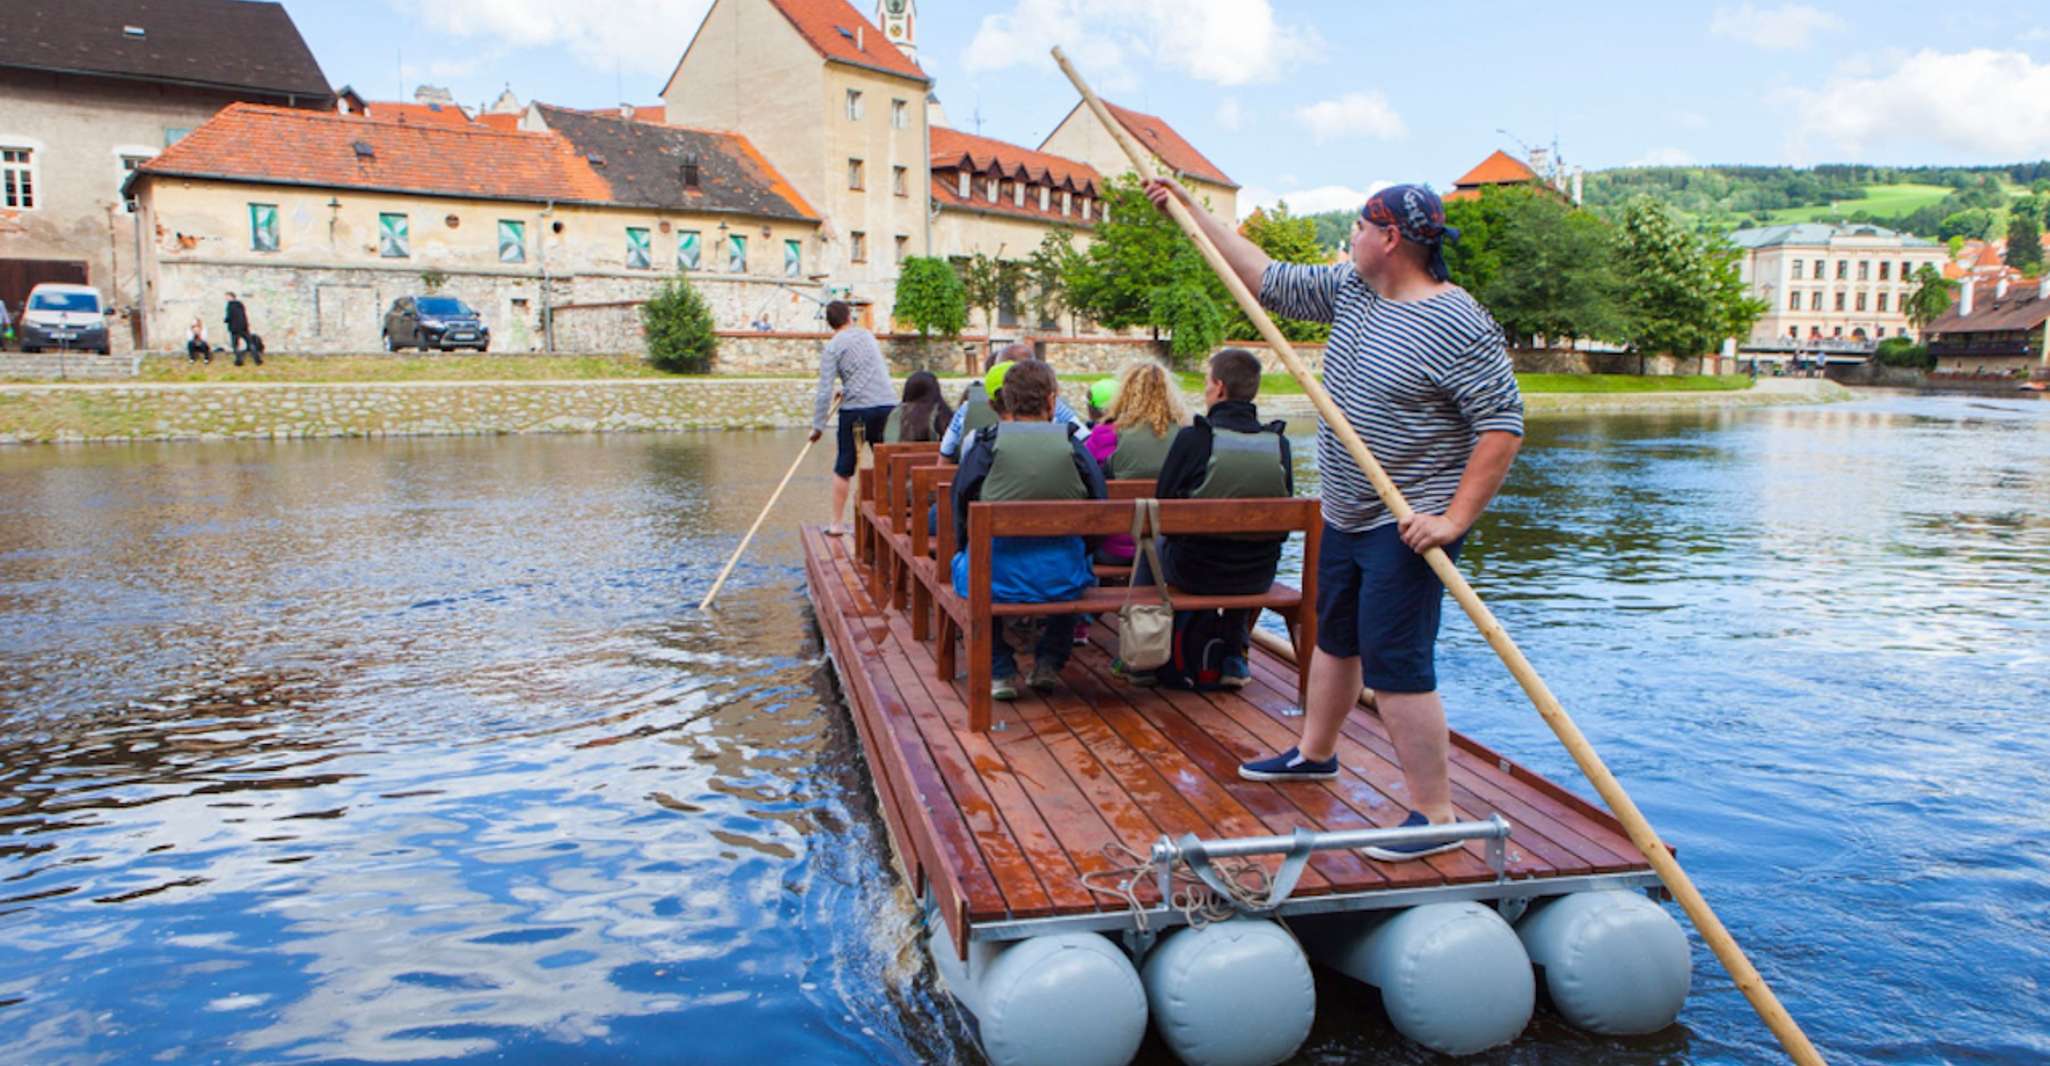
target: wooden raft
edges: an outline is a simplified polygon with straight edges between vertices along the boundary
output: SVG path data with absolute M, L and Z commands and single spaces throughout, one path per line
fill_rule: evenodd
M 1193 692 L 1133 686 L 1112 676 L 1109 625 L 1090 625 L 1090 645 L 1076 648 L 1057 691 L 1043 697 L 1029 690 L 1006 710 L 1007 729 L 971 732 L 962 680 L 938 681 L 931 644 L 913 638 L 911 617 L 872 592 L 871 573 L 850 554 L 854 541 L 806 526 L 801 533 L 812 600 L 860 737 L 884 820 L 915 895 L 929 897 L 962 953 L 978 925 L 1127 911 L 1125 902 L 1085 888 L 1081 875 L 1117 867 L 1104 846 L 1118 842 L 1143 856 L 1160 836 L 1192 833 L 1205 839 L 1398 825 L 1408 808 L 1389 788 L 1401 780 L 1392 744 L 1377 718 L 1362 707 L 1345 724 L 1339 744 L 1343 775 L 1333 782 L 1274 784 L 1244 781 L 1235 774 L 1239 762 L 1286 749 L 1298 734 L 1296 669 L 1256 646 L 1252 651 L 1253 683 L 1239 692 Z M 1450 776 L 1459 816 L 1479 820 L 1497 812 L 1512 824 L 1506 875 L 1510 881 L 1649 871 L 1614 818 L 1601 809 L 1455 731 Z M 1351 852 L 1317 852 L 1295 891 L 1296 898 L 1496 883 L 1481 841 L 1469 841 L 1460 850 L 1418 861 L 1384 864 Z M 1155 903 L 1154 889 L 1145 884 L 1140 900 Z

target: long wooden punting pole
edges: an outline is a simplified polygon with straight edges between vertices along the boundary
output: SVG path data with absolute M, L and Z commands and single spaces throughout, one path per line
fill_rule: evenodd
M 699 611 L 708 609 L 746 549 L 749 543 L 780 497 L 816 441 L 808 439 L 803 447 L 722 569 L 707 594 L 698 606 Z M 838 408 L 841 398 L 836 396 L 828 412 L 829 416 Z M 834 515 L 834 522 L 838 521 L 840 516 Z
M 1549 688 L 1441 548 L 1431 548 L 1425 556 L 1428 563 L 1502 660 L 1652 867 L 1769 1028 L 1796 1063 L 1822 1064 L 1822 1057 L 1789 1014 Z M 1312 374 L 1178 197 L 1166 199 L 1170 215 L 1193 242 L 1313 402 L 1321 416 L 1372 483 L 1381 500 L 1398 519 L 1409 517 L 1413 510 L 1317 379 Z M 1136 144 L 1079 75 L 1058 46 L 1051 53 L 1104 128 L 1116 138 L 1142 179 L 1158 177 L 1149 153 Z

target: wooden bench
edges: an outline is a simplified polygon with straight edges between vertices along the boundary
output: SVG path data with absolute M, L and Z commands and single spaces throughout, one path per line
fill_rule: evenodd
M 896 455 L 930 455 L 938 462 L 938 442 L 916 442 L 912 443 L 879 443 L 872 447 L 873 465 L 858 471 L 854 526 L 855 543 L 859 560 L 873 571 L 882 569 L 886 561 L 884 519 L 888 512 L 884 494 L 888 487 L 887 473 L 889 460 Z
M 873 528 L 877 549 L 875 562 L 871 569 L 871 596 L 877 602 L 904 610 L 910 583 L 911 536 L 910 529 L 913 509 L 912 472 L 916 469 L 949 465 L 939 453 L 935 443 L 900 446 L 879 458 Z
M 1115 614 L 1126 600 L 1126 588 L 1089 588 L 1080 599 L 1050 603 L 993 604 L 990 569 L 993 539 L 1004 536 L 1108 535 L 1131 530 L 1134 504 L 1126 500 L 1098 501 L 1027 501 L 969 504 L 966 544 L 970 590 L 964 598 L 953 588 L 951 563 L 956 543 L 951 507 L 941 509 L 935 557 L 914 572 L 938 611 L 936 675 L 951 684 L 957 670 L 957 636 L 967 657 L 968 729 L 986 732 L 991 724 L 991 655 L 999 618 L 1071 614 Z M 1315 577 L 1322 527 L 1320 501 L 1314 498 L 1160 500 L 1160 532 L 1170 536 L 1302 531 L 1305 536 L 1303 589 L 1276 582 L 1266 592 L 1248 595 L 1197 595 L 1169 588 L 1177 610 L 1232 609 L 1272 609 L 1287 622 L 1298 661 L 1298 699 L 1306 694 L 1310 656 L 1316 640 Z

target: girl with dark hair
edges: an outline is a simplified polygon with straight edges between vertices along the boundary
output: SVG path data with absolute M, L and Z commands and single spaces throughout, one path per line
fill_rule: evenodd
M 932 372 L 920 370 L 911 374 L 905 382 L 901 402 L 891 415 L 885 431 L 885 440 L 891 443 L 937 441 L 953 418 L 953 410 L 945 401 L 937 378 Z

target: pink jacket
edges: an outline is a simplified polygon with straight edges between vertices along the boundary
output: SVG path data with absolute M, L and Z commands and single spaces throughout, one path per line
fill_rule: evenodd
M 1106 420 L 1095 424 L 1084 442 L 1085 448 L 1101 467 L 1106 467 L 1105 477 L 1108 478 L 1107 465 L 1118 444 L 1118 435 L 1115 425 Z M 1136 545 L 1130 535 L 1121 533 L 1105 538 L 1100 544 L 1097 554 L 1100 560 L 1117 565 L 1130 564 L 1136 553 Z

